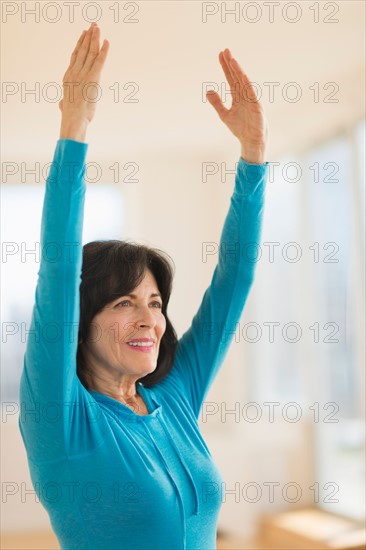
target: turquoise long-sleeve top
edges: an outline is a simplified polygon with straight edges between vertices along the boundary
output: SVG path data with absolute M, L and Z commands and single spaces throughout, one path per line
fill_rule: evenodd
M 237 165 L 234 189 L 222 232 L 217 263 L 212 278 L 189 328 L 179 340 L 173 367 L 163 380 L 150 388 L 136 382 L 136 390 L 146 403 L 149 415 L 141 415 L 113 398 L 85 388 L 77 376 L 76 361 L 82 257 L 82 232 L 85 189 L 84 173 L 88 144 L 68 139 L 58 139 L 46 185 L 41 226 L 41 260 L 19 391 L 20 404 L 19 427 L 26 451 L 32 483 L 39 500 L 48 513 L 51 525 L 63 550 L 211 550 L 216 548 L 216 535 L 223 479 L 200 432 L 199 419 L 205 397 L 223 362 L 233 336 L 232 329 L 239 321 L 253 281 L 256 267 L 255 251 L 260 242 L 268 164 L 249 164 L 241 156 Z

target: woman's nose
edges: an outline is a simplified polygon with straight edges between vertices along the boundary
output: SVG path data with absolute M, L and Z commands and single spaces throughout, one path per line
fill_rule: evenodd
M 138 310 L 137 319 L 136 323 L 137 322 L 139 326 L 148 326 L 152 327 L 155 326 L 156 322 L 155 316 L 149 307 L 143 307 Z

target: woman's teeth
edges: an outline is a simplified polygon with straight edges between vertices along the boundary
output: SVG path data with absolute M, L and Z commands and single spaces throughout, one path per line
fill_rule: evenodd
M 128 345 L 132 346 L 147 347 L 152 347 L 153 345 L 153 343 L 151 342 L 128 342 Z

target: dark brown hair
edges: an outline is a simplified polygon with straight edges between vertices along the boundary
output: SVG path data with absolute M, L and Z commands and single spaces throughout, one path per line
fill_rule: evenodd
M 92 320 L 106 305 L 121 296 L 131 293 L 141 282 L 147 268 L 152 272 L 162 297 L 162 311 L 166 320 L 166 329 L 160 343 L 157 365 L 155 370 L 139 380 L 145 386 L 150 387 L 162 380 L 172 368 L 177 344 L 177 334 L 167 315 L 167 308 L 171 293 L 174 273 L 173 262 L 168 254 L 156 248 L 151 248 L 144 245 L 132 242 L 115 240 L 101 240 L 88 243 L 83 246 L 82 268 L 80 290 L 80 306 L 79 343 L 77 353 L 77 374 L 82 383 L 86 386 L 86 381 L 83 373 L 86 367 L 81 343 L 86 341 L 90 335 L 90 331 Z

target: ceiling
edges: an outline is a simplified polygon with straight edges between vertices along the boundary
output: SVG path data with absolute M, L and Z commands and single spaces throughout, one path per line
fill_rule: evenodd
M 88 131 L 88 140 L 102 159 L 133 158 L 143 151 L 163 156 L 174 151 L 186 154 L 217 154 L 224 149 L 238 147 L 236 139 L 219 119 L 212 106 L 206 102 L 202 90 L 209 81 L 225 92 L 225 78 L 218 60 L 218 52 L 228 46 L 252 80 L 258 84 L 270 127 L 269 157 L 274 158 L 289 151 L 300 151 L 342 130 L 365 114 L 365 3 L 360 1 L 316 2 L 237 2 L 239 13 L 225 16 L 224 9 L 233 9 L 235 2 L 158 1 L 120 2 L 74 2 L 74 19 L 66 2 L 40 2 L 39 20 L 26 10 L 34 9 L 35 2 L 3 2 L 1 71 L 3 84 L 2 111 L 2 156 L 4 161 L 48 158 L 58 136 L 61 118 L 58 103 L 63 75 L 68 65 L 71 52 L 82 30 L 98 17 L 102 40 L 106 37 L 110 42 L 110 50 L 102 77 L 101 92 L 96 115 Z M 286 89 L 291 100 L 294 92 L 300 93 L 298 101 L 284 100 Z M 269 97 L 269 83 L 274 83 L 274 98 Z M 25 91 L 37 89 L 36 96 Z M 270 4 L 274 15 L 270 23 Z M 138 102 L 128 102 L 129 95 Z M 204 22 L 204 11 L 210 12 Z M 4 4 L 10 5 L 4 13 Z

